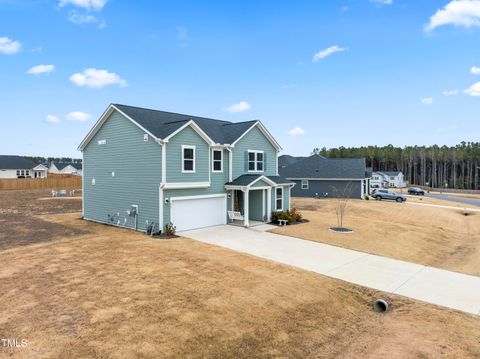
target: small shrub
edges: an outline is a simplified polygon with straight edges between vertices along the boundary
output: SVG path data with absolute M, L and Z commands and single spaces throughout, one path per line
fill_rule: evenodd
M 366 200 L 370 200 L 370 196 L 369 195 L 365 195 L 364 199 Z
M 297 222 L 301 221 L 303 217 L 298 208 L 294 207 L 289 211 L 289 214 L 293 222 Z
M 302 215 L 297 208 L 293 208 L 289 211 L 280 211 L 272 212 L 272 222 L 278 224 L 280 219 L 281 220 L 287 220 L 289 224 L 295 223 L 301 221 L 303 217 Z
M 171 222 L 165 225 L 165 234 L 168 236 L 174 236 L 176 231 L 176 227 Z

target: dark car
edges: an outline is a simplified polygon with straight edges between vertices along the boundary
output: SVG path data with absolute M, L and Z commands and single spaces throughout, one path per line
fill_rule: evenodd
M 412 187 L 408 189 L 408 194 L 413 195 L 425 195 L 425 191 L 420 188 L 416 187 Z
M 403 202 L 407 200 L 407 198 L 403 195 L 398 193 L 392 192 L 386 189 L 377 189 L 372 195 L 373 198 L 377 200 L 384 200 L 382 199 L 390 200 L 394 200 L 397 202 Z

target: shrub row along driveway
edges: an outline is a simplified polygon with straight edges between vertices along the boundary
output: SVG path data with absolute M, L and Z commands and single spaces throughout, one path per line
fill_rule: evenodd
M 182 235 L 193 239 L 279 262 L 325 275 L 390 293 L 398 294 L 423 301 L 475 314 L 480 314 L 480 277 L 456 273 L 347 249 L 286 236 L 228 225 L 224 225 L 205 229 L 183 232 Z

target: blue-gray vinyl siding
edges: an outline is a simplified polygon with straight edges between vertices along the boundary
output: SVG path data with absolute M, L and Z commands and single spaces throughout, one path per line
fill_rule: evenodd
M 263 197 L 264 199 L 262 192 L 264 190 L 253 190 L 249 192 L 249 220 L 263 221 L 263 208 L 264 208 L 262 203 Z
M 125 217 L 127 221 L 126 226 L 133 229 L 134 223 L 133 217 L 128 217 L 126 212 L 133 205 L 139 205 L 138 230 L 144 230 L 146 226 L 146 221 L 159 223 L 159 187 L 161 179 L 161 146 L 151 138 L 145 143 L 144 138 L 144 132 L 137 126 L 118 112 L 114 111 L 86 147 L 83 152 L 84 206 L 84 218 L 107 223 L 109 214 L 115 216 L 115 223 L 118 219 L 123 226 Z M 106 140 L 106 144 L 102 145 L 97 144 L 99 140 Z M 95 179 L 95 185 L 92 185 L 92 179 Z
M 316 197 L 314 196 L 324 197 L 328 192 L 328 197 L 335 197 L 335 193 L 334 189 L 341 191 L 345 190 L 349 182 L 351 185 L 351 193 L 350 198 L 361 198 L 361 180 L 351 181 L 320 180 L 309 180 L 309 189 L 301 189 L 301 180 L 291 180 L 296 183 L 291 192 L 291 197 Z
M 243 174 L 254 173 L 260 173 L 269 176 L 277 175 L 277 169 L 276 162 L 277 152 L 275 148 L 257 127 L 254 127 L 237 143 L 233 149 L 233 161 L 232 174 L 234 179 Z M 246 154 L 250 150 L 264 151 L 264 172 L 248 172 L 248 169 L 246 161 Z
M 190 127 L 187 127 L 171 138 L 167 145 L 166 155 L 167 159 L 166 174 L 167 182 L 209 182 L 209 177 L 210 165 L 209 161 L 210 157 L 210 149 L 208 143 L 194 130 Z M 195 146 L 195 173 L 183 173 L 182 148 L 183 145 Z

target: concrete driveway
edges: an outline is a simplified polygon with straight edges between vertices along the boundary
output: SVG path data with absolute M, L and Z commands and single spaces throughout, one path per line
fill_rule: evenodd
M 401 295 L 426 302 L 474 314 L 480 314 L 480 277 L 457 273 L 393 259 L 306 240 L 250 229 L 228 225 L 224 225 L 179 233 L 183 236 L 196 240 L 289 265 L 378 290 Z

